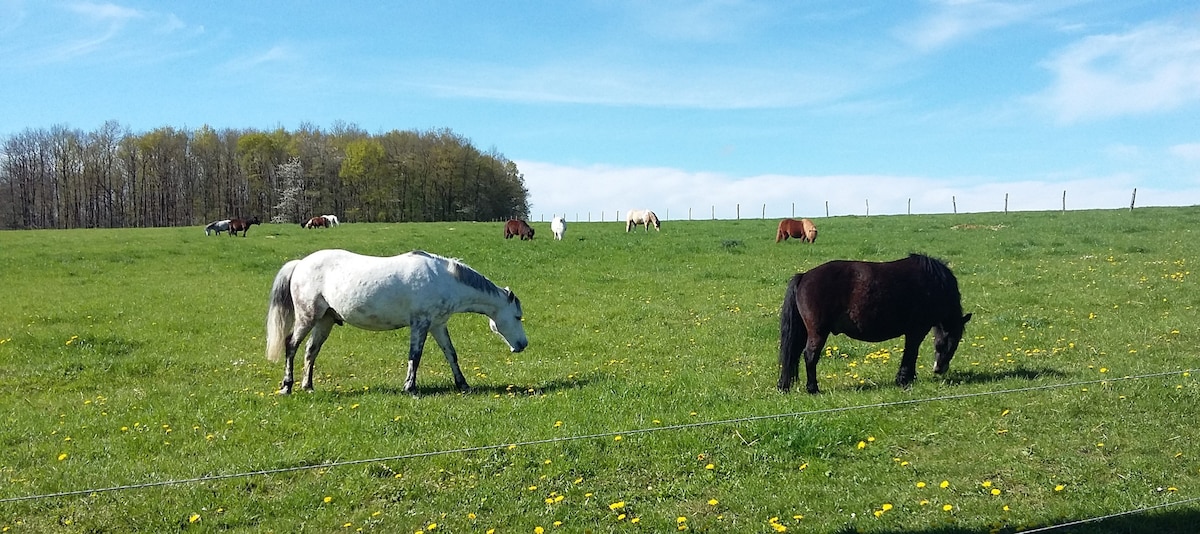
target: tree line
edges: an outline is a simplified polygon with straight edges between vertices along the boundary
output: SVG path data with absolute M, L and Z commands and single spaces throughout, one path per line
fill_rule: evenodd
M 485 153 L 474 147 L 469 140 L 447 129 L 369 134 L 354 125 L 337 123 L 327 131 L 305 123 L 295 130 L 214 129 L 206 125 L 194 130 L 163 127 L 137 134 L 114 120 L 88 132 L 63 126 L 28 130 L 5 137 L 0 145 L 0 229 L 180 226 L 197 225 L 218 219 L 256 216 L 265 221 L 297 223 L 313 215 L 334 214 L 346 222 L 475 221 L 529 217 L 528 192 L 517 166 L 493 148 Z

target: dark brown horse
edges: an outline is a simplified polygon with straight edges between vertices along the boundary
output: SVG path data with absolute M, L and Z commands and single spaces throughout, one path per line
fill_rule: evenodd
M 534 237 L 535 231 L 526 221 L 515 219 L 513 219 L 506 222 L 504 233 L 505 233 L 505 239 L 509 239 L 517 235 L 522 240 L 532 240 Z
M 304 222 L 300 226 L 305 229 L 314 228 L 326 228 L 330 227 L 330 221 L 324 216 L 315 216 Z
M 778 228 L 776 242 L 786 241 L 789 237 L 795 238 L 808 243 L 815 243 L 817 236 L 817 230 L 814 223 L 808 219 L 802 219 L 798 220 L 786 218 L 780 221 Z
M 818 393 L 816 366 L 829 334 L 842 334 L 861 341 L 878 342 L 905 336 L 905 346 L 895 384 L 906 387 L 914 380 L 919 346 L 930 330 L 934 331 L 935 364 L 932 372 L 940 374 L 946 373 L 972 314 L 962 315 L 961 298 L 956 277 L 942 261 L 922 255 L 910 254 L 907 258 L 884 263 L 840 260 L 824 263 L 807 272 L 794 275 L 788 283 L 781 311 L 779 356 L 781 368 L 778 390 L 787 392 L 798 375 L 800 354 L 804 356 L 808 393 Z
M 256 224 L 261 224 L 260 219 L 256 216 L 249 219 L 237 218 L 229 220 L 229 235 L 232 236 L 237 235 L 238 231 L 242 232 L 242 238 L 246 235 L 250 226 Z

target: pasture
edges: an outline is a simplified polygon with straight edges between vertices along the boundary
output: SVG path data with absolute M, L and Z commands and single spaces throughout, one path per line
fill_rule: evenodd
M 531 222 L 539 237 L 532 241 L 506 240 L 498 223 L 348 224 L 313 232 L 291 224 L 262 224 L 245 238 L 205 237 L 202 227 L 0 232 L 0 412 L 0 529 L 10 532 L 584 532 L 1016 532 L 1151 508 L 1144 512 L 1063 528 L 1055 532 L 1190 531 L 1200 519 L 1200 429 L 1195 422 L 1199 385 L 1200 293 L 1190 271 L 1200 252 L 1195 226 L 1200 207 L 1109 211 L 820 218 L 820 241 L 775 243 L 777 220 L 664 221 L 661 232 L 625 232 L 622 223 L 569 223 L 566 240 L 553 241 L 548 222 Z M 282 263 L 325 247 L 386 256 L 420 248 L 462 260 L 522 299 L 530 347 L 514 355 L 479 315 L 457 315 L 449 327 L 472 392 L 459 394 L 435 342 L 427 343 L 417 398 L 403 392 L 408 333 L 336 328 L 317 359 L 315 392 L 277 396 L 282 369 L 264 358 L 264 321 L 270 283 Z M 947 375 L 933 376 L 931 338 L 925 339 L 911 390 L 894 386 L 902 340 L 873 344 L 832 336 L 819 366 L 822 394 L 777 392 L 779 308 L 788 277 L 830 259 L 892 260 L 917 251 L 946 260 L 959 280 L 965 311 L 975 314 Z

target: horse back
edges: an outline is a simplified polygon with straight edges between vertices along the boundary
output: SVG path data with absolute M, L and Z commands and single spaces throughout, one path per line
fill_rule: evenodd
M 820 265 L 805 273 L 796 290 L 801 313 L 810 329 L 839 333 L 864 341 L 879 342 L 911 333 L 923 335 L 949 313 L 962 313 L 956 282 L 952 290 L 946 287 L 943 281 L 933 279 L 924 269 L 907 259 L 884 263 L 837 260 Z

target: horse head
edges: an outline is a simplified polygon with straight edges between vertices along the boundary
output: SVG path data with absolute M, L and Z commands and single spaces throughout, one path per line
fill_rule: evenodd
M 506 286 L 502 291 L 505 295 L 505 303 L 499 307 L 493 316 L 489 316 L 491 330 L 501 336 L 510 347 L 511 351 L 515 353 L 523 351 L 528 345 L 528 340 L 523 325 L 523 314 L 520 299 Z
M 973 315 L 969 313 L 960 317 L 954 317 L 934 328 L 935 365 L 932 371 L 936 374 L 943 374 L 948 371 L 950 362 L 954 356 L 965 330 L 965 325 Z

